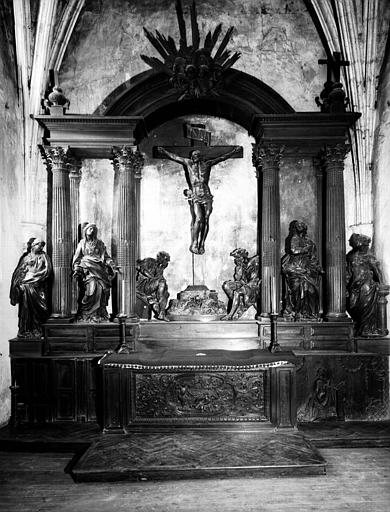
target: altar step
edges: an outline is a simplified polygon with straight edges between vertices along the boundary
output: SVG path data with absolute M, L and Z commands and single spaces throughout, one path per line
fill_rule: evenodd
M 204 478 L 286 476 L 313 475 L 326 475 L 326 462 L 313 445 L 299 432 L 284 433 L 277 431 L 241 431 L 237 432 L 193 431 L 176 431 L 174 432 L 134 433 L 127 435 L 108 435 L 95 442 L 76 463 L 70 472 L 75 482 L 169 480 Z

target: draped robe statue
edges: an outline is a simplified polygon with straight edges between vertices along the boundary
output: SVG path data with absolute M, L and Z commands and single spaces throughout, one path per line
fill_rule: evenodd
M 97 228 L 95 224 L 87 224 L 84 229 L 84 237 L 79 243 L 73 258 L 73 264 L 74 276 L 80 279 L 81 300 L 79 302 L 79 306 L 77 315 L 77 319 L 81 321 L 94 322 L 108 321 L 108 317 L 107 306 L 110 295 L 111 281 L 115 277 L 116 269 L 113 261 L 108 254 L 105 246 L 103 242 L 97 238 Z
M 307 225 L 303 222 L 295 220 L 290 223 L 289 230 L 289 234 L 286 239 L 285 248 L 286 253 L 282 259 L 282 272 L 285 278 L 286 288 L 284 310 L 283 315 L 296 321 L 303 320 L 319 320 L 319 283 L 322 270 L 316 255 L 316 245 L 311 239 L 307 237 Z
M 380 335 L 377 323 L 377 306 L 379 295 L 379 286 L 382 282 L 382 275 L 379 264 L 374 255 L 370 250 L 369 246 L 371 239 L 367 236 L 354 233 L 351 236 L 349 242 L 352 248 L 348 253 L 346 257 L 347 261 L 347 310 L 355 324 L 355 335 L 360 336 Z
M 12 276 L 10 292 L 10 301 L 12 305 L 19 304 L 18 337 L 29 338 L 35 338 L 42 336 L 42 324 L 49 318 L 49 310 L 47 288 L 48 281 L 52 273 L 52 265 L 50 259 L 43 250 L 45 242 L 38 238 L 28 240 L 26 253 L 22 255 Z

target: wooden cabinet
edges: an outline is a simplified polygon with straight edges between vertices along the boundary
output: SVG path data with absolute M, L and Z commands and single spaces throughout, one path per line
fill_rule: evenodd
M 13 418 L 17 423 L 23 422 L 38 423 L 64 421 L 97 421 L 99 407 L 97 403 L 100 369 L 96 364 L 100 356 L 45 356 L 35 355 L 27 357 L 23 355 L 17 355 L 11 352 L 11 370 L 13 389 Z

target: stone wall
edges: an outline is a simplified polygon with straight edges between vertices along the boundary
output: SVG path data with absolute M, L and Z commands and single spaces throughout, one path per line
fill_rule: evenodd
M 223 35 L 231 25 L 235 27 L 229 49 L 241 52 L 242 56 L 234 67 L 258 78 L 274 89 L 297 110 L 318 110 L 313 98 L 320 93 L 325 77 L 325 67 L 317 65 L 317 60 L 325 55 L 314 26 L 302 0 L 247 0 L 240 2 L 232 0 L 197 0 L 198 18 L 202 41 L 208 31 L 215 28 L 220 21 L 223 25 Z M 140 58 L 141 54 L 153 56 L 158 55 L 143 33 L 142 26 L 150 30 L 158 29 L 162 34 L 170 35 L 178 42 L 179 37 L 174 0 L 115 0 L 108 2 L 88 0 L 73 34 L 60 71 L 59 80 L 71 102 L 71 112 L 92 113 L 112 91 L 122 83 L 149 68 Z M 187 36 L 190 41 L 190 21 L 189 14 L 190 0 L 182 0 L 187 27 Z
M 10 407 L 10 368 L 8 356 L 8 339 L 15 337 L 17 330 L 17 308 L 11 306 L 9 300 L 9 292 L 10 278 L 19 258 L 23 251 L 23 238 L 21 232 L 21 215 L 22 199 L 20 191 L 23 174 L 22 162 L 21 111 L 18 99 L 15 75 L 16 67 L 14 62 L 12 62 L 7 40 L 0 27 L 0 170 L 0 219 L 1 217 L 0 234 L 1 262 L 0 269 L 0 330 L 1 334 L 0 343 L 0 425 L 6 421 L 9 415 Z
M 221 21 L 224 34 L 230 26 L 236 27 L 229 48 L 243 54 L 234 67 L 258 78 L 274 89 L 298 111 L 317 110 L 313 99 L 322 89 L 325 70 L 316 63 L 324 52 L 303 1 L 264 1 L 248 0 L 244 2 L 197 0 L 197 9 L 201 38 Z M 127 2 L 120 0 L 101 2 L 89 0 L 86 5 L 71 40 L 60 72 L 59 81 L 71 103 L 71 112 L 93 113 L 107 96 L 122 83 L 148 69 L 139 55 L 158 55 L 142 32 L 142 26 L 179 39 L 176 15 L 173 0 Z M 222 163 L 212 174 L 210 185 L 215 198 L 205 257 L 195 257 L 195 280 L 207 283 L 209 287 L 219 289 L 224 280 L 231 278 L 233 267 L 229 252 L 236 247 L 246 247 L 251 255 L 256 251 L 256 227 L 257 204 L 256 182 L 251 159 L 251 139 L 242 128 L 222 119 L 202 119 L 213 132 L 213 144 L 235 144 L 244 146 L 244 159 Z M 183 192 L 186 185 L 181 170 L 175 163 L 151 159 L 152 145 L 186 144 L 171 134 L 182 133 L 182 119 L 159 127 L 142 142 L 141 149 L 147 156 L 141 184 L 142 200 L 141 223 L 141 256 L 154 256 L 159 249 L 171 252 L 172 263 L 166 272 L 173 297 L 191 277 L 192 257 L 188 250 L 190 214 Z M 311 236 L 316 232 L 315 183 L 311 162 L 285 162 L 281 170 L 282 218 L 282 253 L 290 221 L 298 217 L 308 222 Z M 108 162 L 89 162 L 84 165 L 81 186 L 81 220 L 93 220 L 101 226 L 101 236 L 110 248 L 112 169 Z M 182 1 L 189 39 L 190 35 L 189 1 Z M 291 192 L 301 205 L 296 211 L 292 208 Z
M 377 110 L 378 114 L 377 119 L 378 119 L 375 138 L 373 170 L 374 210 L 374 246 L 377 257 L 382 263 L 385 282 L 390 284 L 390 198 L 390 181 L 389 177 L 390 169 L 390 41 L 389 39 L 383 66 L 379 80 Z M 390 307 L 388 307 L 388 325 L 390 325 Z

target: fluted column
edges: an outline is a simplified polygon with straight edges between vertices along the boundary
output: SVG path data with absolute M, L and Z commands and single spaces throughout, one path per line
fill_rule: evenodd
M 140 235 L 140 229 L 141 207 L 141 189 L 142 169 L 142 165 L 136 168 L 135 177 L 135 190 L 136 212 L 137 225 L 136 232 L 136 258 L 139 259 L 141 254 Z
M 257 177 L 262 183 L 258 188 L 261 197 L 258 198 L 261 205 L 261 221 L 258 227 L 261 231 L 259 235 L 260 245 L 259 249 L 261 262 L 261 317 L 269 317 L 270 313 L 279 314 L 280 262 L 280 204 L 279 181 L 279 168 L 283 147 L 272 143 L 265 144 L 261 143 L 253 145 L 253 163 L 256 169 Z
M 68 163 L 70 187 L 70 199 L 71 219 L 72 231 L 71 229 L 72 247 L 72 256 L 75 252 L 79 241 L 80 208 L 79 199 L 79 192 L 81 177 L 81 161 L 72 157 Z M 77 313 L 78 286 L 77 279 L 72 279 L 72 298 L 71 311 L 72 315 Z
M 133 146 L 113 147 L 114 168 L 118 174 L 117 177 L 117 216 L 114 220 L 113 232 L 115 235 L 113 239 L 116 246 L 117 258 L 119 269 L 117 288 L 117 304 L 119 313 L 123 313 L 130 317 L 135 317 L 136 287 L 137 234 L 139 224 L 136 197 L 136 176 L 140 171 L 143 164 L 143 157 L 136 147 Z
M 346 310 L 346 271 L 345 256 L 346 252 L 345 241 L 346 237 L 345 228 L 344 183 L 343 179 L 344 159 L 350 147 L 345 144 L 338 144 L 330 146 L 326 146 L 321 155 L 325 177 L 325 255 L 326 289 L 325 317 L 329 320 L 343 320 L 347 319 Z
M 324 208 L 323 201 L 323 194 L 324 190 L 323 188 L 324 174 L 321 159 L 317 157 L 313 157 L 313 162 L 316 178 L 316 188 L 317 210 L 317 231 L 315 239 L 316 241 L 318 259 L 321 266 L 323 269 L 323 212 Z M 320 280 L 319 310 L 321 317 L 323 313 L 323 279 Z
M 45 151 L 46 157 L 51 169 L 53 178 L 52 185 L 52 256 L 54 279 L 53 278 L 52 301 L 52 318 L 65 318 L 70 316 L 71 312 L 72 292 L 71 269 L 72 247 L 72 227 L 70 205 L 70 193 L 69 172 L 67 164 L 68 160 L 69 152 L 68 148 L 58 147 L 45 147 Z

